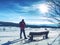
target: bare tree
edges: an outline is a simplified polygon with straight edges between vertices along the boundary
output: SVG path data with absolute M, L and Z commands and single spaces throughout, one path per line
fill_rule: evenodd
M 48 3 L 46 4 L 48 4 L 50 9 L 49 12 L 50 17 L 58 21 L 58 24 L 60 24 L 60 0 L 47 0 Z

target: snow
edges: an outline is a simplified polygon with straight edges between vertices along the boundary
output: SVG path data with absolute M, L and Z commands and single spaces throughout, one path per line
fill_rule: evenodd
M 41 40 L 42 39 L 42 37 L 35 37 L 34 39 L 36 39 L 36 40 L 40 40 L 40 41 L 36 41 L 36 42 L 30 42 L 30 43 L 23 44 L 25 41 L 21 41 L 10 45 L 48 45 L 49 44 L 51 44 L 55 40 L 55 42 L 52 45 L 59 45 L 60 44 L 60 36 L 56 39 L 57 36 L 60 34 L 60 28 L 47 28 L 47 30 L 49 30 L 49 33 L 48 36 L 49 38 L 44 40 Z M 0 27 L 0 45 L 5 43 L 9 41 L 12 41 L 18 39 L 20 37 L 20 30 L 19 27 Z M 41 32 L 41 31 L 45 31 L 45 28 L 27 28 L 25 29 L 26 34 L 28 36 L 29 35 L 29 32 Z M 3 28 L 5 28 L 5 30 Z M 25 38 L 23 37 L 23 38 Z M 55 39 L 56 39 L 56 40 Z

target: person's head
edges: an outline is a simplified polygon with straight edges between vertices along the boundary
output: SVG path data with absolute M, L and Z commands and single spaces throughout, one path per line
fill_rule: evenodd
M 24 19 L 22 19 L 22 22 L 24 22 Z

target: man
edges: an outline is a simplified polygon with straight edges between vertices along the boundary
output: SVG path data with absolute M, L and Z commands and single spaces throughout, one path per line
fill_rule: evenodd
M 24 38 L 27 39 L 25 33 L 25 27 L 26 25 L 23 18 L 22 20 L 19 24 L 20 28 L 20 38 L 22 38 L 22 32 L 24 34 Z

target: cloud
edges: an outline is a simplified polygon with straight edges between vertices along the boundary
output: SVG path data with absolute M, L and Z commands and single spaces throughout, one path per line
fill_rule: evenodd
M 40 0 L 4 0 L 2 1 L 0 0 L 1 3 L 0 4 L 1 7 L 0 8 L 1 9 L 0 12 L 11 12 L 11 10 L 17 13 L 28 13 L 33 14 L 35 11 L 35 14 L 37 10 L 35 9 L 33 9 L 32 5 L 34 4 L 35 5 L 38 1 L 42 1 Z
M 0 0 L 0 21 L 18 22 L 17 23 L 22 20 L 21 19 L 25 19 L 26 23 L 34 23 L 35 24 L 36 23 L 36 24 L 39 24 L 41 22 L 41 25 L 44 21 L 45 23 L 48 22 L 48 23 L 52 23 L 52 22 L 49 22 L 49 20 L 54 20 L 54 22 L 56 22 L 54 19 L 48 19 L 47 17 L 51 17 L 50 15 L 46 15 L 47 17 L 44 17 L 44 15 L 43 14 L 41 14 L 41 12 L 39 12 L 39 10 L 37 8 L 39 4 L 41 4 L 42 2 L 39 2 L 43 0 Z M 48 19 L 48 20 L 47 19 Z
M 23 19 L 25 19 L 25 17 L 23 16 L 16 16 L 8 19 L 10 20 L 8 21 L 18 23 Z
M 5 5 L 14 3 L 18 4 L 17 3 L 22 6 L 31 6 L 31 5 L 36 3 L 42 0 L 0 0 L 0 4 L 5 4 Z

